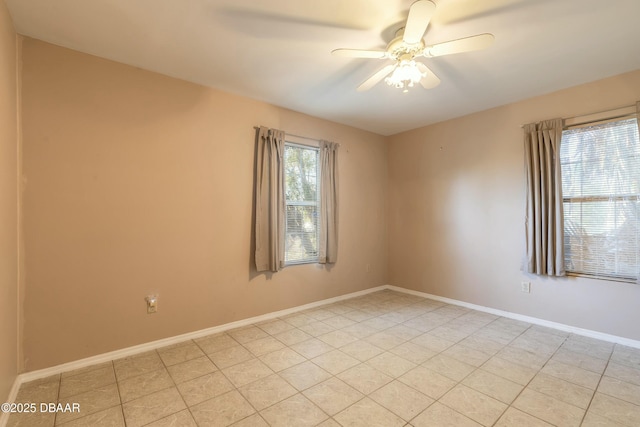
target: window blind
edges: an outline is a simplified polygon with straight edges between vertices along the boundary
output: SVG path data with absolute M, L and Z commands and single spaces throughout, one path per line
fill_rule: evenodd
M 640 143 L 637 118 L 631 117 L 603 123 L 564 130 L 560 151 L 561 161 L 565 238 L 565 268 L 569 272 L 599 277 L 637 281 L 639 272 L 640 226 Z
M 319 226 L 319 175 L 318 148 L 295 144 L 286 143 L 284 155 L 285 197 L 286 208 L 285 213 L 285 262 L 289 264 L 312 262 L 316 262 L 318 258 Z

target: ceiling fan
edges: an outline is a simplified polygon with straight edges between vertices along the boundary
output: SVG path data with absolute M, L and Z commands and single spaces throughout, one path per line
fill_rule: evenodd
M 426 46 L 423 36 L 437 6 L 431 0 L 418 0 L 411 5 L 405 27 L 399 29 L 394 39 L 387 45 L 386 50 L 367 50 L 340 48 L 332 51 L 333 55 L 354 58 L 381 59 L 390 59 L 395 62 L 386 66 L 377 72 L 361 84 L 356 90 L 365 91 L 371 88 L 383 79 L 391 86 L 402 89 L 406 92 L 418 82 L 427 90 L 440 84 L 440 79 L 423 63 L 415 59 L 421 56 L 429 58 L 483 49 L 488 47 L 494 42 L 494 35 L 486 33 Z

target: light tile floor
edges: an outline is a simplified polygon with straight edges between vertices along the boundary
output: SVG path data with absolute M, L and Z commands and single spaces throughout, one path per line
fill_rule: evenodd
M 432 426 L 640 426 L 640 350 L 533 325 L 393 291 L 381 291 L 261 323 L 27 383 L 20 388 L 16 402 L 41 402 L 80 403 L 81 413 L 45 413 L 10 415 L 9 426 L 228 426 L 411 426 L 415 427 Z

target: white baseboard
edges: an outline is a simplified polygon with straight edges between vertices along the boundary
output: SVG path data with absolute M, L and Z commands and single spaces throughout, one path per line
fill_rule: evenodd
M 146 352 L 170 345 L 241 327 L 329 304 L 383 290 L 391 290 L 434 300 L 529 323 L 543 326 L 640 349 L 640 341 L 580 328 L 492 308 L 418 291 L 403 288 L 391 285 L 384 285 L 295 307 L 237 321 L 205 329 L 146 343 L 90 357 L 47 368 L 18 375 L 10 392 L 7 402 L 14 402 L 16 395 L 21 384 L 27 382 L 101 363 Z M 0 427 L 4 427 L 8 419 L 8 414 L 0 414 Z
M 15 402 L 19 388 L 21 383 L 18 375 L 15 380 L 7 398 L 6 402 L 12 403 Z M 10 413 L 7 413 L 0 411 L 0 427 L 6 427 Z
M 528 316 L 483 306 L 422 292 L 399 287 L 387 284 L 386 289 L 422 297 L 475 310 L 529 323 L 576 334 L 605 341 L 636 348 L 640 348 L 640 341 L 630 339 L 591 330 L 585 329 Z
M 16 381 L 20 384 L 27 382 L 105 362 L 146 352 L 170 345 L 214 334 L 260 322 L 328 304 L 386 289 L 386 285 L 351 293 L 295 307 L 245 319 L 209 328 L 183 334 L 138 345 L 78 360 L 39 370 L 29 372 L 19 375 Z

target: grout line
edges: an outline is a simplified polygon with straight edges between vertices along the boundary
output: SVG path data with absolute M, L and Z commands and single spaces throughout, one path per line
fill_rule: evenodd
M 59 403 L 61 398 L 60 394 L 62 386 L 62 376 L 60 373 L 58 376 L 58 386 L 56 398 L 56 403 Z M 56 425 L 58 416 L 58 415 L 57 411 L 54 416 L 54 426 Z
M 581 420 L 581 426 L 584 421 L 588 413 L 599 387 L 606 372 L 612 357 L 615 350 L 615 346 L 619 344 L 616 344 L 611 351 L 608 358 L 605 366 L 600 377 L 591 397 L 588 404 L 582 419 Z M 603 417 L 608 419 L 609 418 L 602 415 Z
M 482 350 L 471 347 L 466 347 L 463 343 L 465 340 L 486 328 L 490 328 L 494 324 L 500 326 L 498 322 L 502 319 L 509 319 L 501 315 L 478 327 L 474 323 L 472 332 L 464 331 L 466 335 L 457 341 L 454 341 L 452 345 L 440 351 L 436 352 L 425 347 L 422 347 L 434 354 L 425 361 L 421 363 L 416 363 L 408 361 L 417 366 L 408 370 L 407 373 L 418 367 L 422 367 L 431 371 L 432 370 L 422 365 L 428 361 L 440 355 L 451 357 L 445 354 L 446 351 L 458 345 L 483 353 L 490 357 L 478 366 L 469 364 L 474 368 L 468 374 L 463 376 L 460 380 L 455 380 L 437 371 L 432 371 L 444 376 L 456 384 L 450 388 L 437 399 L 434 399 L 417 389 L 399 380 L 405 373 L 396 377 L 389 375 L 392 379 L 390 382 L 383 385 L 368 393 L 364 393 L 337 376 L 353 368 L 352 366 L 335 374 L 327 371 L 330 375 L 330 377 L 318 383 L 304 389 L 300 390 L 284 378 L 280 376 L 280 372 L 291 367 L 297 366 L 298 364 L 293 365 L 289 367 L 276 372 L 271 367 L 267 366 L 270 372 L 269 376 L 275 375 L 281 378 L 295 389 L 296 391 L 293 395 L 272 404 L 264 408 L 260 411 L 257 411 L 254 405 L 243 396 L 255 412 L 241 419 L 243 420 L 256 414 L 261 417 L 260 412 L 280 403 L 285 400 L 297 395 L 301 395 L 306 399 L 311 400 L 304 395 L 305 391 L 331 379 L 335 379 L 345 383 L 346 385 L 355 390 L 363 396 L 338 412 L 338 414 L 362 401 L 363 399 L 368 398 L 375 402 L 383 408 L 401 419 L 407 424 L 419 416 L 436 402 L 438 402 L 454 412 L 470 420 L 471 418 L 455 409 L 452 408 L 439 401 L 456 387 L 461 385 L 467 387 L 463 382 L 467 378 L 471 375 L 484 367 L 488 362 L 494 358 L 498 358 L 506 361 L 520 367 L 532 369 L 535 373 L 526 385 L 517 384 L 523 388 L 508 404 L 497 399 L 487 394 L 470 387 L 474 391 L 506 405 L 506 407 L 501 413 L 492 425 L 500 421 L 508 409 L 512 407 L 518 410 L 513 404 L 529 386 L 533 380 L 537 377 L 548 363 L 552 361 L 555 356 L 560 352 L 563 347 L 571 338 L 572 334 L 568 333 L 561 338 L 563 338 L 548 358 L 545 353 L 546 361 L 542 364 L 540 368 L 533 368 L 530 366 L 519 364 L 506 359 L 502 359 L 499 355 L 501 351 L 508 347 L 513 348 L 527 352 L 532 352 L 537 355 L 538 353 L 519 347 L 513 347 L 514 342 L 520 338 L 525 337 L 528 332 L 541 333 L 549 333 L 544 331 L 538 331 L 535 324 L 530 324 L 511 339 L 509 334 L 510 340 L 505 344 L 494 341 L 502 347 L 494 354 L 487 353 Z M 369 396 L 373 393 L 393 381 L 397 381 L 434 401 L 428 407 L 421 411 L 408 421 L 403 418 L 390 409 L 374 400 Z M 401 357 L 392 352 L 393 349 L 410 342 L 414 339 L 421 336 L 430 334 L 435 330 L 439 328 L 446 328 L 448 324 L 457 320 L 475 311 L 480 312 L 483 311 L 471 309 L 460 313 L 454 312 L 452 317 L 448 316 L 446 322 L 438 325 L 431 329 L 425 332 L 414 328 L 410 328 L 421 333 L 410 339 L 403 339 L 402 343 L 395 345 L 388 349 L 382 348 L 365 340 L 369 337 L 385 332 L 396 327 L 405 325 L 405 323 L 418 318 L 427 314 L 436 312 L 441 308 L 446 307 L 446 305 L 432 309 L 428 309 L 421 305 L 421 314 L 409 317 L 405 317 L 404 321 L 398 323 L 395 321 L 389 321 L 387 326 L 382 329 L 376 329 L 373 333 L 361 338 L 354 336 L 359 341 L 363 341 L 381 350 L 383 354 L 388 353 L 397 357 Z M 193 339 L 170 345 L 173 347 L 178 347 L 182 345 L 194 344 L 217 369 L 231 385 L 233 389 L 219 395 L 210 398 L 203 401 L 204 402 L 214 399 L 224 394 L 235 391 L 241 395 L 240 388 L 235 386 L 221 369 L 215 363 L 199 344 Z M 326 370 L 311 359 L 330 353 L 328 352 L 309 358 L 303 354 L 299 353 L 295 350 L 275 337 L 276 333 L 272 334 L 262 329 L 256 322 L 245 327 L 255 327 L 267 334 L 267 336 L 283 344 L 287 348 L 302 356 L 306 361 L 300 363 L 310 362 L 321 369 Z M 400 307 L 390 306 L 392 307 L 384 307 L 377 310 L 378 314 L 370 319 L 382 317 L 395 312 L 399 310 L 404 309 L 420 304 L 420 301 L 405 304 Z M 582 416 L 581 422 L 583 422 L 594 398 L 597 390 L 615 351 L 615 345 L 609 354 L 605 368 L 601 374 L 598 382 L 587 407 Z M 251 360 L 257 360 L 262 363 L 261 357 L 271 352 L 264 353 L 259 356 L 250 351 L 245 345 L 246 344 L 262 339 L 258 338 L 245 342 L 244 344 L 237 341 L 229 333 L 223 332 L 220 335 L 224 334 L 251 354 Z M 368 366 L 377 371 L 378 369 L 368 364 L 369 361 L 378 356 L 375 356 L 364 361 L 354 357 L 342 350 L 346 346 L 336 347 L 329 345 L 333 349 L 329 351 L 338 351 L 353 358 L 358 362 L 354 367 L 364 365 Z M 160 349 L 155 349 L 154 352 L 161 362 L 164 369 L 169 376 L 173 385 L 168 388 L 173 387 L 177 388 L 178 385 L 169 372 L 169 368 L 160 354 Z M 109 364 L 113 369 L 120 402 L 120 406 L 123 418 L 125 422 L 122 398 L 120 391 L 120 385 L 115 372 L 115 364 L 112 359 Z M 58 401 L 59 403 L 62 381 L 62 375 L 58 374 Z M 334 421 L 334 418 L 312 401 L 310 402 L 329 418 Z M 196 420 L 191 411 L 191 407 L 187 405 L 181 393 L 179 393 L 184 404 L 193 419 Z M 308 323 L 314 323 L 319 322 L 327 324 L 323 321 L 329 319 L 318 320 L 312 316 L 308 317 L 312 320 Z M 325 342 L 318 337 L 325 333 L 317 335 L 311 335 L 306 341 L 314 339 Z M 575 406 L 549 395 L 542 393 L 552 399 L 554 399 L 569 405 Z M 579 386 L 581 385 L 560 378 L 554 377 L 562 381 Z M 302 331 L 300 327 L 290 324 L 294 328 L 288 330 L 298 330 Z M 333 328 L 332 332 L 343 330 L 349 326 L 341 328 Z M 539 419 L 540 418 L 525 411 L 521 411 L 534 418 Z M 329 310 L 333 313 L 333 317 L 343 316 L 343 314 L 336 313 Z M 455 360 L 462 363 L 467 363 L 462 360 L 452 357 Z M 322 306 L 318 306 L 313 310 L 323 310 Z M 163 419 L 182 411 L 179 411 L 161 418 Z M 227 368 L 246 362 L 243 361 L 227 367 Z M 207 373 L 187 381 L 211 374 Z M 180 362 L 181 363 L 187 363 L 195 358 Z M 351 311 L 355 311 L 360 309 L 350 307 Z M 499 375 L 497 376 L 508 381 L 512 381 Z M 493 341 L 491 338 L 483 338 L 484 340 Z M 382 300 L 377 302 L 379 304 L 387 300 Z M 573 367 L 580 368 L 578 365 L 572 365 Z M 259 381 L 265 378 L 261 378 L 252 382 Z M 220 350 L 221 351 L 231 347 L 226 347 Z M 434 337 L 441 338 L 436 335 L 430 335 Z M 144 375 L 147 373 L 144 372 L 138 375 Z M 387 372 L 379 371 L 386 375 Z M 366 321 L 354 323 L 359 324 Z M 589 354 L 580 353 L 586 356 Z M 287 323 L 286 320 L 279 319 Z M 592 373 L 593 371 L 584 369 Z M 159 421 L 155 419 L 153 422 Z M 402 314 L 398 313 L 399 317 Z M 237 422 L 242 420 L 235 420 Z M 87 416 L 92 414 L 87 414 Z
M 124 412 L 124 403 L 122 398 L 122 394 L 120 388 L 120 382 L 119 382 L 116 374 L 115 365 L 113 361 L 111 361 L 111 366 L 113 370 L 113 374 L 116 381 L 116 388 L 118 393 L 118 397 L 120 402 L 119 406 L 122 414 L 122 418 L 126 426 L 126 420 Z
M 478 311 L 492 314 L 507 318 L 562 331 L 599 340 L 640 349 L 640 341 L 632 339 L 577 327 L 511 312 L 475 304 L 414 290 L 399 287 L 392 285 L 386 285 L 385 288 L 391 290 L 412 295 L 420 296 L 429 299 L 467 308 Z
M 538 376 L 542 370 L 558 351 L 567 340 L 569 336 L 568 334 L 562 342 L 554 352 L 547 360 L 537 371 L 536 373 L 527 383 L 508 406 L 508 408 L 512 407 L 513 404 L 522 394 L 529 386 L 534 379 Z M 552 424 L 551 422 L 542 419 L 537 416 L 525 411 L 515 407 L 513 408 L 529 415 L 546 423 Z M 524 333 L 532 328 L 531 326 L 526 329 L 519 335 L 511 341 L 508 345 L 509 345 L 518 338 L 525 334 Z M 552 396 L 545 395 L 555 400 L 559 400 Z

